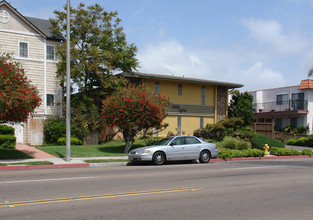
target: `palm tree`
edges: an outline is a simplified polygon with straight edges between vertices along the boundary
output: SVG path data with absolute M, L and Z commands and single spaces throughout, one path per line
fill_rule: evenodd
M 313 66 L 308 72 L 308 77 L 309 77 L 313 76 Z

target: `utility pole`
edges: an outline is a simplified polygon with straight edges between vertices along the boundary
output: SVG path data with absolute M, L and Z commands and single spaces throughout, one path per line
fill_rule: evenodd
M 67 46 L 66 73 L 66 156 L 65 160 L 68 162 L 71 161 L 71 141 L 70 122 L 71 118 L 70 117 L 70 72 L 70 0 L 67 0 Z

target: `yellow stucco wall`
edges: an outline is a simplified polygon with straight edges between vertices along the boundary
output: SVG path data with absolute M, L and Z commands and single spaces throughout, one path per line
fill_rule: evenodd
M 204 86 L 205 88 L 205 105 L 215 105 L 215 86 L 213 85 L 209 85 L 192 83 L 188 83 L 172 81 L 145 79 L 143 83 L 146 88 L 154 92 L 155 90 L 155 83 L 158 82 L 160 87 L 160 94 L 169 97 L 171 101 L 175 104 L 184 104 L 197 105 L 201 105 L 201 87 Z M 181 84 L 182 86 L 182 96 L 178 96 L 178 85 Z
M 200 128 L 200 117 L 194 116 L 181 116 L 181 127 L 182 135 L 193 135 L 193 134 L 195 130 Z M 164 121 L 164 122 L 169 124 L 169 126 L 164 130 L 160 132 L 159 132 L 158 136 L 161 137 L 166 137 L 168 134 L 168 132 L 172 132 L 175 136 L 177 133 L 177 116 L 174 116 L 170 115 L 172 116 L 167 116 Z M 214 123 L 214 118 L 212 117 L 204 117 L 204 127 L 206 124 L 210 124 Z
M 198 83 L 190 83 L 171 81 L 161 80 L 147 79 L 143 79 L 143 85 L 149 90 L 155 93 L 155 83 L 158 82 L 160 94 L 168 97 L 173 104 L 201 105 L 201 89 L 204 85 L 205 89 L 205 106 L 216 106 L 217 101 L 216 98 L 216 86 Z M 177 134 L 178 116 L 181 116 L 181 127 L 182 135 L 192 135 L 195 130 L 200 128 L 200 116 L 189 115 L 179 115 L 181 114 L 174 115 L 170 114 L 165 118 L 164 122 L 169 124 L 169 126 L 158 134 L 159 137 L 166 137 L 168 134 L 168 132 L 172 132 L 175 136 Z M 206 126 L 206 124 L 212 124 L 216 121 L 214 116 L 210 117 L 204 117 L 204 121 L 203 126 Z M 178 86 L 180 83 L 182 86 L 182 96 L 178 96 Z

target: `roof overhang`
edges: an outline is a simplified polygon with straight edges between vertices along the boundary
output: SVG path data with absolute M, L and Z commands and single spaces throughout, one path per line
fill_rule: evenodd
M 178 82 L 195 83 L 202 84 L 213 85 L 224 86 L 230 88 L 240 88 L 244 86 L 241 84 L 226 82 L 217 81 L 201 79 L 198 79 L 186 77 L 182 77 L 167 75 L 155 74 L 151 74 L 136 72 L 123 72 L 119 74 L 117 74 L 117 75 L 134 78 L 151 79 L 159 80 L 174 81 Z

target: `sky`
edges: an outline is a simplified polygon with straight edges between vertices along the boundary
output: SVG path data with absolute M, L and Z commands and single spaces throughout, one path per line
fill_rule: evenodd
M 124 28 L 128 43 L 134 43 L 138 48 L 137 57 L 140 63 L 139 72 L 180 76 L 243 84 L 241 91 L 251 91 L 272 88 L 299 85 L 302 79 L 308 79 L 307 72 L 313 65 L 313 0 L 130 0 L 70 0 L 71 6 L 76 7 L 81 2 L 90 5 L 99 4 L 107 11 L 117 11 L 122 20 L 121 24 Z M 45 19 L 54 18 L 53 10 L 62 10 L 67 0 L 6 0 L 23 15 Z

